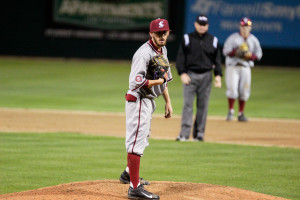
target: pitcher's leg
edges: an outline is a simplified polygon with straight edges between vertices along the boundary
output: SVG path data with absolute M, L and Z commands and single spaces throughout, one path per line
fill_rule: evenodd
M 140 164 L 140 157 L 142 156 L 145 149 L 148 144 L 148 136 L 150 136 L 150 126 L 152 115 L 153 109 L 154 111 L 153 105 L 151 100 L 147 99 L 139 99 L 135 102 L 126 102 L 126 149 L 128 154 L 127 161 L 127 166 L 129 169 L 130 179 L 130 183 L 132 188 L 138 188 L 140 184 L 139 172 Z

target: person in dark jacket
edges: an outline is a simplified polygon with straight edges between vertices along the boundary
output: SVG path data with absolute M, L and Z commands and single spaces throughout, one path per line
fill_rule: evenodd
M 183 84 L 184 103 L 183 107 L 181 123 L 181 130 L 179 136 L 175 139 L 178 141 L 184 141 L 189 139 L 193 122 L 193 104 L 195 96 L 197 100 L 197 111 L 193 129 L 193 135 L 194 141 L 204 141 L 205 130 L 208 108 L 208 104 L 211 90 L 212 80 L 212 69 L 214 72 L 215 77 L 214 84 L 216 88 L 221 88 L 221 79 L 222 75 L 221 60 L 221 53 L 217 38 L 209 33 L 208 32 L 209 25 L 207 16 L 203 15 L 198 15 L 194 24 L 195 28 L 195 32 L 190 33 L 183 36 L 182 42 L 179 48 L 176 60 L 176 68 Z

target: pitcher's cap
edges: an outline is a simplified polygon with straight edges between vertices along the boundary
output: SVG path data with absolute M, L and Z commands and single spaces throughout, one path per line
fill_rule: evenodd
M 208 17 L 204 15 L 198 15 L 196 18 L 196 22 L 201 25 L 205 25 L 208 24 Z
M 240 25 L 243 26 L 251 26 L 252 24 L 252 22 L 250 18 L 246 17 L 242 18 L 240 21 Z
M 170 30 L 169 27 L 168 21 L 166 19 L 162 19 L 158 18 L 159 19 L 156 19 L 152 21 L 151 20 L 150 27 L 150 32 L 166 31 L 169 31 Z

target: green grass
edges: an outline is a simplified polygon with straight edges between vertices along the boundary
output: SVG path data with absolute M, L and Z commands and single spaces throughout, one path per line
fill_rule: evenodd
M 263 193 L 293 199 L 300 199 L 300 155 L 300 150 L 291 148 L 266 147 L 206 143 L 179 143 L 163 140 L 151 140 L 151 144 L 146 150 L 141 162 L 141 175 L 150 180 L 194 182 L 232 186 Z M 113 112 L 124 112 L 125 94 L 128 88 L 128 78 L 130 71 L 130 61 L 119 62 L 103 61 L 91 61 L 0 58 L 0 107 L 17 108 L 31 108 L 104 111 Z M 0 194 L 27 190 L 60 184 L 78 181 L 112 179 L 118 179 L 120 174 L 126 165 L 126 156 L 124 138 L 105 137 L 63 133 L 40 134 L 18 133 L 0 133 Z M 279 68 L 257 67 L 252 70 L 252 93 L 250 99 L 247 103 L 246 114 L 251 117 L 278 118 L 289 118 L 300 119 L 300 70 L 295 68 Z M 223 80 L 223 88 L 219 89 L 213 88 L 209 108 L 209 115 L 225 116 L 227 112 L 227 102 L 225 94 L 225 85 Z M 172 67 L 174 81 L 168 85 L 175 115 L 180 114 L 182 107 L 182 85 L 174 67 Z M 157 108 L 156 113 L 164 113 L 163 97 L 156 101 Z
M 272 147 L 260 147 L 209 143 L 181 143 L 163 140 L 150 140 L 151 145 L 146 150 L 141 160 L 141 167 L 140 174 L 149 180 L 206 183 L 238 187 L 258 192 L 293 199 L 300 199 L 300 167 L 300 149 Z M 63 133 L 36 134 L 24 133 L 0 133 L 0 194 L 22 191 L 76 181 L 99 180 L 110 179 L 117 180 L 120 174 L 126 165 L 126 158 L 124 138 L 119 138 Z
M 97 61 L 55 60 L 0 58 L 0 107 L 16 108 L 38 108 L 55 109 L 78 110 L 90 110 L 114 112 L 124 112 L 124 96 L 128 88 L 128 79 L 130 71 L 130 61 L 119 62 L 105 61 Z M 251 117 L 278 118 L 289 118 L 300 119 L 300 82 L 298 78 L 300 75 L 300 70 L 295 68 L 278 68 L 256 67 L 252 69 L 252 94 L 246 106 L 246 114 Z M 210 100 L 209 109 L 209 115 L 224 116 L 227 114 L 227 100 L 225 94 L 225 85 L 223 80 L 223 88 L 219 89 L 213 88 Z M 183 97 L 182 96 L 182 87 L 179 76 L 177 74 L 176 69 L 172 67 L 174 81 L 169 84 L 169 89 L 175 114 L 181 114 Z M 157 108 L 156 113 L 164 113 L 164 108 L 163 97 L 157 99 Z
M 128 82 L 129 65 L 122 63 L 111 63 L 91 62 L 61 61 L 24 60 L 23 60 L 2 59 L 0 62 L 0 100 L 0 107 L 42 108 L 80 110 L 88 110 L 119 111 L 123 108 L 124 96 L 128 86 L 124 83 Z

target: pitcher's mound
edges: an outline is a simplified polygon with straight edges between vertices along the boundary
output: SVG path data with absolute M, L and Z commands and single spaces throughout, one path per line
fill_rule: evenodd
M 78 182 L 65 184 L 33 190 L 22 192 L 0 195 L 0 199 L 15 200 L 89 200 L 112 200 L 127 199 L 127 193 L 129 185 L 122 184 L 118 181 L 112 180 L 104 180 L 102 181 L 94 181 Z M 207 184 L 174 182 L 158 181 L 153 181 L 150 186 L 145 186 L 146 189 L 154 193 L 160 195 L 161 200 L 178 200 L 176 199 L 185 200 L 238 200 L 282 200 L 285 198 L 281 198 L 232 187 L 223 186 Z

